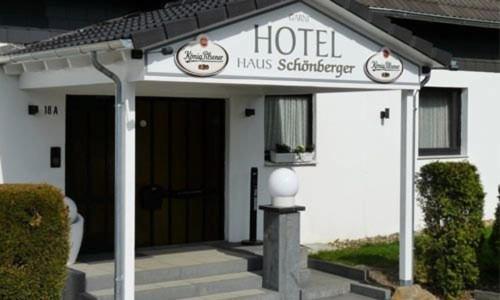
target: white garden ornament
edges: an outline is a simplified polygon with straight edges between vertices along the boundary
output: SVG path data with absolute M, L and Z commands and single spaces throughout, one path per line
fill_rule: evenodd
M 269 178 L 269 190 L 272 197 L 272 205 L 276 207 L 291 207 L 295 206 L 295 195 L 297 194 L 299 187 L 299 182 L 298 178 L 296 174 L 293 170 L 285 168 L 281 168 L 272 172 Z
M 84 218 L 78 213 L 76 205 L 72 199 L 65 197 L 64 200 L 65 204 L 68 209 L 68 215 L 70 226 L 70 237 L 69 235 L 70 243 L 70 251 L 67 263 L 67 265 L 71 265 L 75 263 L 79 253 L 82 241 L 83 236 L 84 224 Z

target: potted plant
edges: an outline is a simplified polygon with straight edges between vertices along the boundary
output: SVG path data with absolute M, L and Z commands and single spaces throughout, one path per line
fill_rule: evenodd
M 270 151 L 270 161 L 277 163 L 287 163 L 304 162 L 308 162 L 313 161 L 314 157 L 314 145 L 310 145 L 306 146 L 300 145 L 293 149 L 288 145 L 284 144 L 277 144 L 274 151 Z
M 291 147 L 285 144 L 277 144 L 276 143 L 275 150 L 270 152 L 270 158 L 272 162 L 279 163 L 295 162 L 295 153 L 292 151 Z
M 295 150 L 294 152 L 296 153 L 296 159 L 300 162 L 308 162 L 313 161 L 314 157 L 314 145 L 309 145 L 305 146 L 301 145 L 298 145 Z

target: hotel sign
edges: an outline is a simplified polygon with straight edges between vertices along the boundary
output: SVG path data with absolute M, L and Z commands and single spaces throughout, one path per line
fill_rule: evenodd
M 384 57 L 384 52 L 379 52 L 383 45 L 378 41 L 360 33 L 301 2 L 299 2 L 228 25 L 214 29 L 194 40 L 176 42 L 170 45 L 174 50 L 174 55 L 164 55 L 157 49 L 148 53 L 146 59 L 147 77 L 168 77 L 172 80 L 187 80 L 211 82 L 215 81 L 247 84 L 280 85 L 294 85 L 307 86 L 316 85 L 327 86 L 331 83 L 364 84 L 386 83 L 419 85 L 419 68 L 414 64 L 389 52 L 388 57 Z M 186 79 L 186 74 L 198 78 Z
M 381 51 L 375 54 L 368 59 L 365 65 L 365 71 L 367 76 L 372 80 L 379 83 L 390 83 L 396 81 L 401 75 L 403 71 L 403 65 L 402 61 L 394 56 L 388 48 L 383 48 Z
M 299 26 L 277 26 L 269 25 L 262 28 L 258 25 L 254 25 L 253 36 L 254 47 L 253 48 L 254 55 L 250 57 L 242 57 L 240 56 L 236 58 L 238 68 L 250 70 L 269 70 L 274 69 L 280 72 L 295 72 L 307 74 L 318 73 L 323 73 L 328 74 L 333 78 L 341 78 L 347 74 L 351 74 L 356 67 L 355 65 L 346 63 L 342 60 L 342 55 L 339 51 L 336 44 L 336 32 L 332 29 L 317 28 L 306 26 L 310 19 L 309 15 L 301 14 L 293 14 L 289 16 L 290 22 L 306 23 Z M 271 58 L 263 58 L 264 54 Z M 280 57 L 276 60 L 270 57 Z
M 225 49 L 216 43 L 210 41 L 206 35 L 200 35 L 195 41 L 190 42 L 179 48 L 176 54 L 176 64 L 182 71 L 190 75 L 204 77 L 212 76 L 222 71 L 226 66 L 228 62 L 228 55 Z

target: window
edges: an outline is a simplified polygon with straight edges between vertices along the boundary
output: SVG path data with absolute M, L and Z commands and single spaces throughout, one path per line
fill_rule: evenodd
M 272 160 L 270 156 L 271 152 L 288 153 L 298 152 L 296 153 L 310 153 L 314 152 L 313 133 L 313 106 L 312 95 L 281 95 L 279 96 L 267 96 L 265 100 L 265 140 L 266 160 Z M 306 160 L 313 160 L 308 155 L 303 156 L 299 154 L 298 162 Z M 302 159 L 307 156 L 309 159 Z M 291 163 L 296 161 L 287 161 Z
M 462 102 L 461 97 L 462 91 L 459 89 L 433 88 L 423 88 L 420 94 L 419 121 L 419 155 L 423 156 L 430 155 L 456 155 L 461 154 L 461 118 Z

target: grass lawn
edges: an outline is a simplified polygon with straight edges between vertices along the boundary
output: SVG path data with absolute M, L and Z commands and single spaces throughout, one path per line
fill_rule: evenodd
M 377 242 L 376 240 L 365 243 L 354 242 L 354 246 L 347 246 L 341 249 L 328 251 L 321 251 L 315 254 L 311 255 L 311 257 L 322 260 L 344 264 L 354 266 L 363 265 L 372 270 L 380 271 L 392 282 L 396 285 L 398 281 L 399 245 L 399 241 L 383 241 Z M 500 282 L 499 275 L 500 258 L 495 256 L 488 244 L 489 238 L 491 234 L 491 227 L 486 227 L 484 233 L 485 241 L 482 246 L 478 260 L 481 273 L 477 288 L 489 290 L 500 291 L 499 282 Z M 419 243 L 418 235 L 414 243 Z
M 399 245 L 399 241 L 390 242 L 368 243 L 363 245 L 330 251 L 321 251 L 311 256 L 315 258 L 328 261 L 341 263 L 354 266 L 357 265 L 363 265 L 381 269 L 393 269 L 398 267 Z

